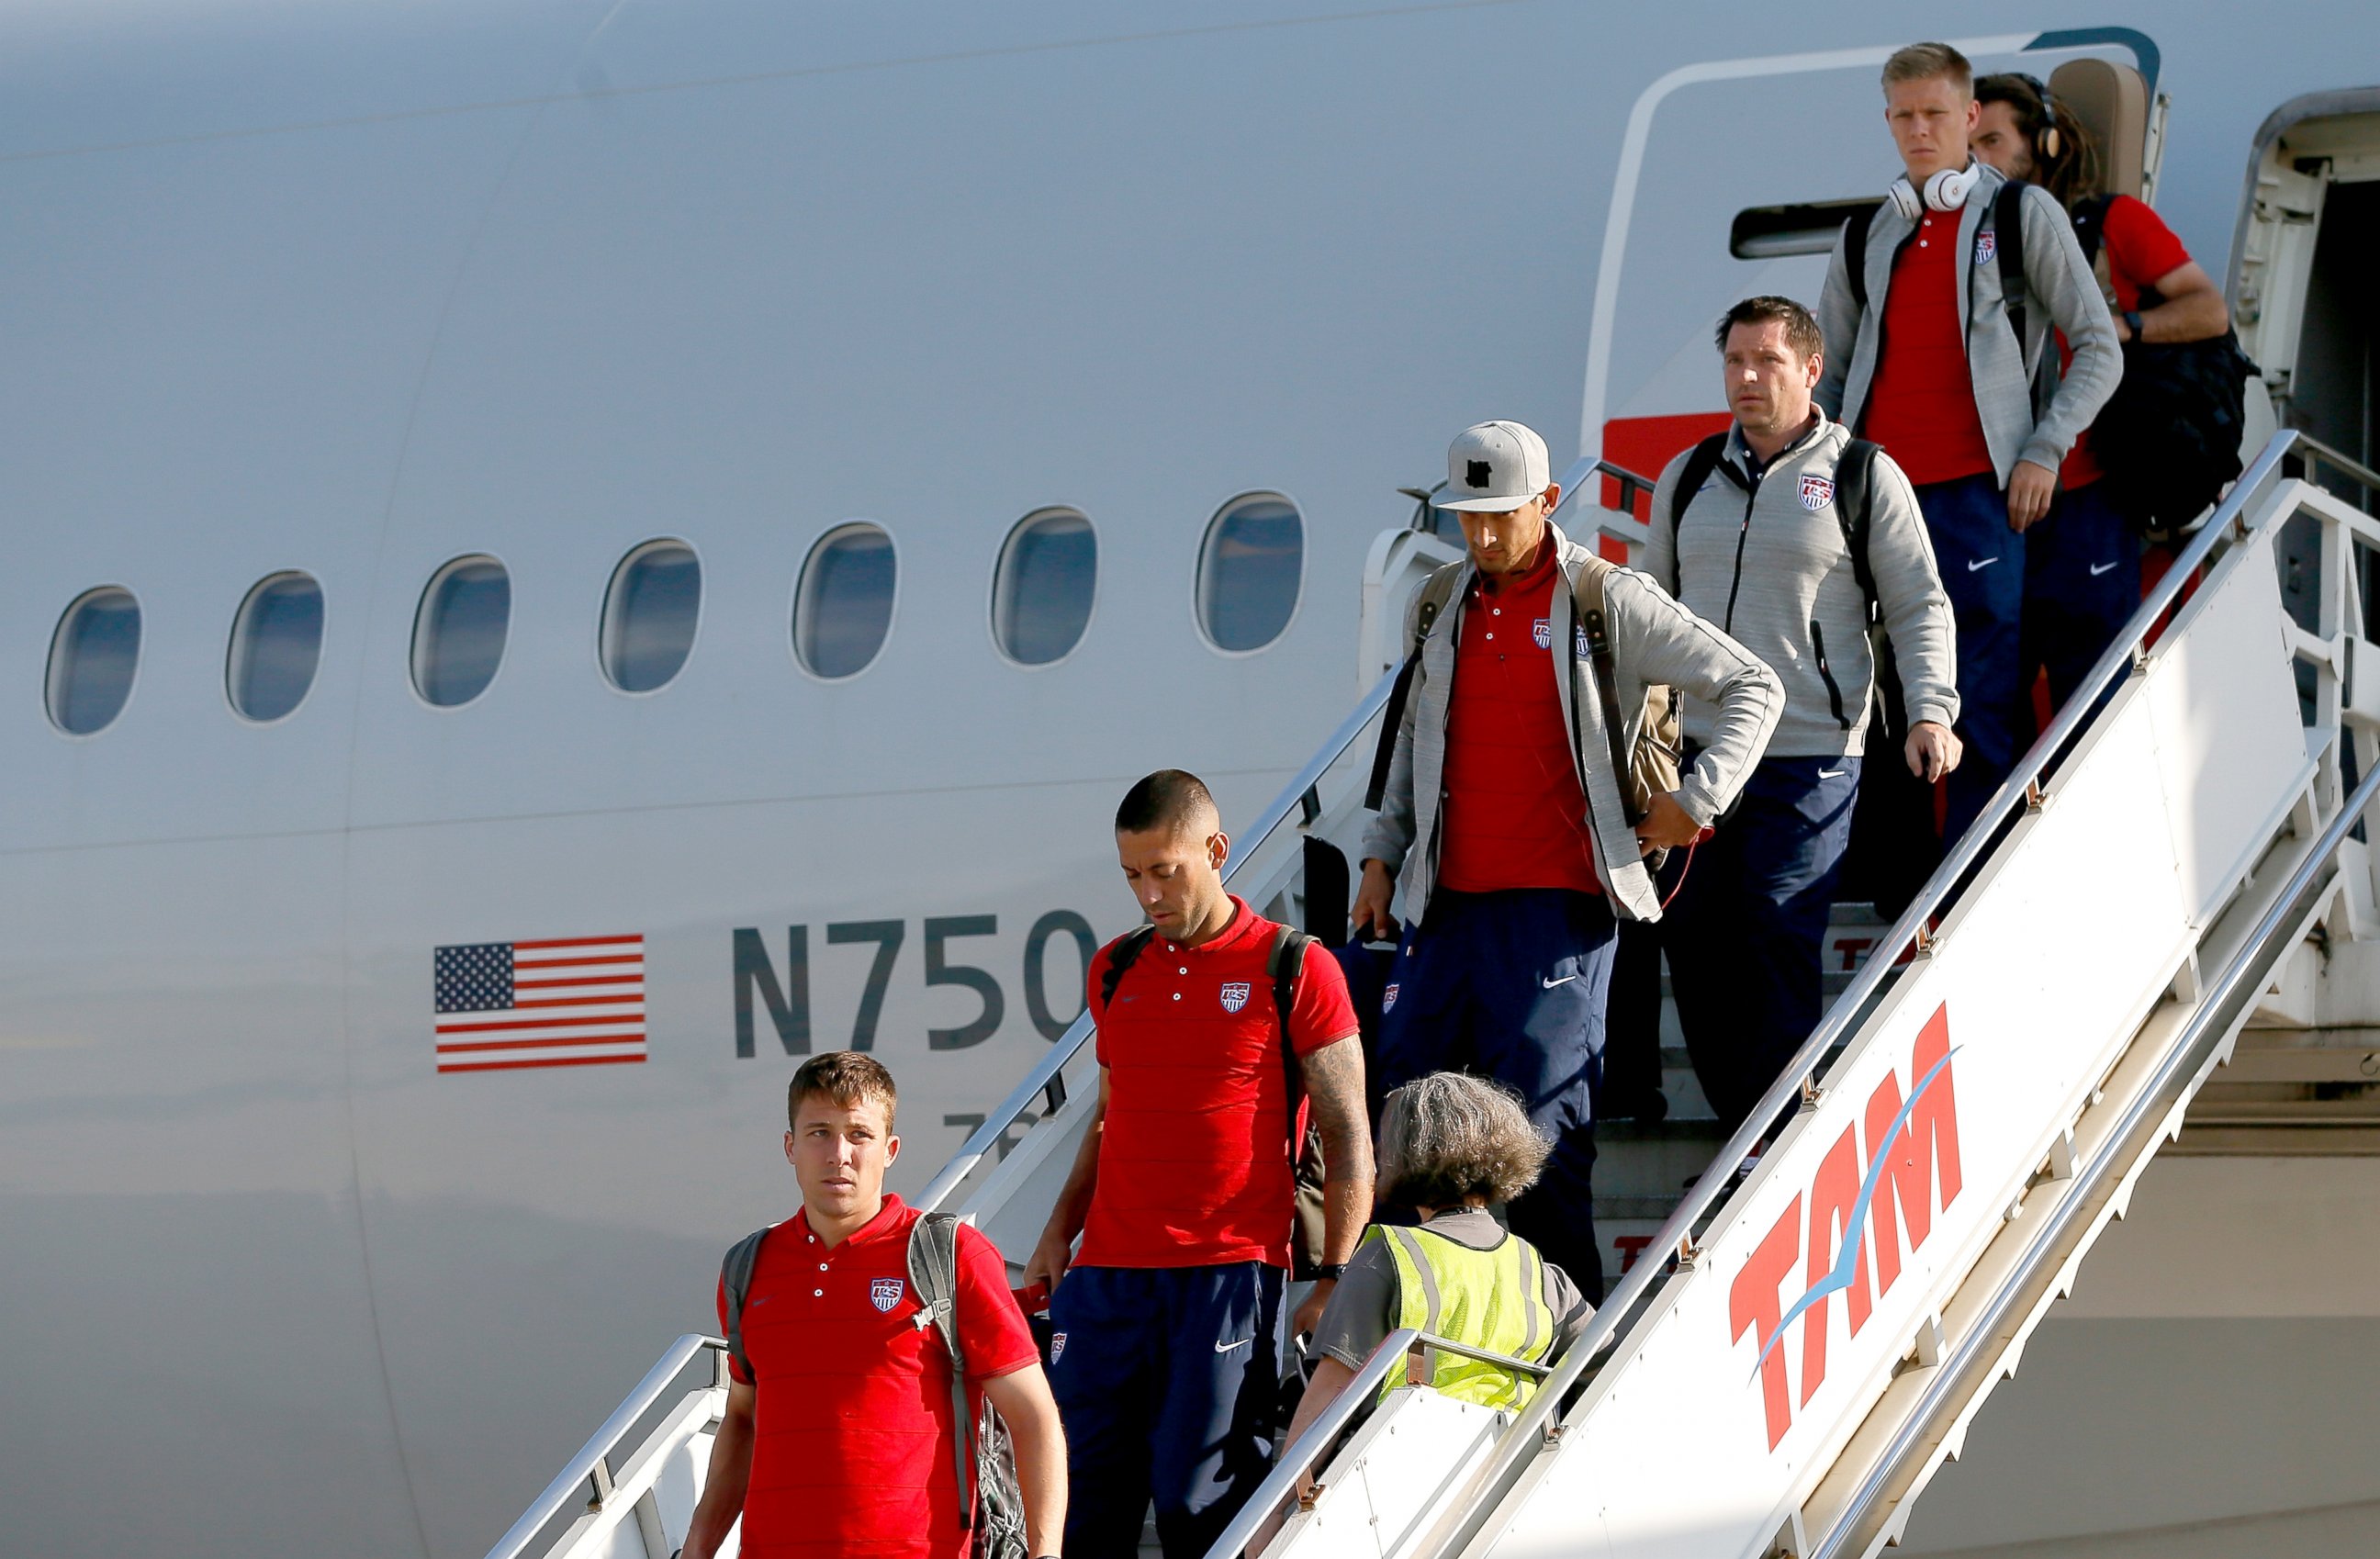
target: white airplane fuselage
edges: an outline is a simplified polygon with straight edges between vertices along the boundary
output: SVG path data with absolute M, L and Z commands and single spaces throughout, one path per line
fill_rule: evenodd
M 468 1555 L 484 1550 L 673 1335 L 708 1327 L 719 1252 L 795 1204 L 777 1136 L 799 1055 L 866 1042 L 902 1082 L 900 1190 L 919 1186 L 1081 1007 L 1083 951 L 1137 919 L 1112 862 L 1108 818 L 1130 780 L 1160 765 L 1199 771 L 1245 823 L 1353 700 L 1362 558 L 1463 424 L 1517 417 L 1569 455 L 1609 431 L 1718 406 L 1706 321 L 1748 291 L 1815 292 L 1820 259 L 1735 260 L 1726 224 L 1740 208 L 1877 193 L 1897 168 L 1874 88 L 1874 46 L 1998 28 L 1955 7 L 1627 12 L 1545 2 L 1315 14 L 1291 7 L 593 6 L 450 6 L 0 12 L 4 533 L 0 622 L 0 1503 L 14 1552 Z M 2292 6 L 2158 18 L 2159 89 L 2174 102 L 2156 203 L 2210 272 L 2222 275 L 2256 126 L 2283 101 L 2373 75 L 2380 12 Z M 443 946 L 640 936 L 641 1061 L 442 1072 L 432 956 Z M 993 571 L 1013 526 L 1063 504 L 1096 529 L 1097 602 L 1078 646 L 1050 665 L 1004 658 L 992 629 Z M 1293 502 L 1304 536 L 1293 612 L 1261 648 L 1220 649 L 1201 623 L 1197 581 L 1209 519 L 1247 493 Z M 892 536 L 897 593 L 883 648 L 855 676 L 815 676 L 795 651 L 795 582 L 819 538 L 854 519 Z M 607 683 L 599 624 L 614 569 L 650 539 L 682 540 L 701 563 L 700 624 L 682 671 L 650 693 Z M 450 559 L 496 558 L 511 587 L 502 667 L 476 699 L 437 707 L 409 672 L 423 589 Z M 292 569 L 322 587 L 321 667 L 294 712 L 257 723 L 226 700 L 227 634 L 252 586 Z M 138 599 L 141 639 L 129 699 L 103 730 L 69 735 L 44 710 L 54 637 L 70 601 L 108 586 Z M 1834 50 L 1826 60 L 1658 81 L 1696 62 Z M 2046 66 L 2079 51 L 2134 57 L 2113 35 L 2034 51 Z

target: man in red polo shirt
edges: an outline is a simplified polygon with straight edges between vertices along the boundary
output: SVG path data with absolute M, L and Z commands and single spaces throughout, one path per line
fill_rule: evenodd
M 1617 921 L 1658 922 L 1663 903 L 1644 859 L 1649 849 L 1687 847 L 1724 814 L 1750 778 L 1786 704 L 1780 679 L 1717 625 L 1693 614 L 1643 573 L 1600 569 L 1592 553 L 1551 521 L 1562 499 L 1543 438 L 1525 425 L 1500 419 L 1468 428 L 1450 445 L 1443 506 L 1460 514 L 1467 552 L 1413 596 L 1404 619 L 1412 680 L 1362 853 L 1362 884 L 1350 909 L 1356 927 L 1389 936 L 1403 926 L 1372 1059 L 1380 1092 L 1444 1069 L 1491 1078 L 1514 1092 L 1553 1150 L 1536 1184 L 1509 1207 L 1509 1226 L 1599 1301 L 1604 1266 L 1593 1219 L 1596 1114 Z M 1685 765 L 1676 791 L 1655 795 L 1638 817 L 1613 755 L 1634 748 L 1649 684 L 1668 686 L 1708 712 L 1704 743 Z M 1609 683 L 1600 674 L 1586 620 L 1598 586 Z
M 909 1235 L 920 1214 L 882 1190 L 884 1174 L 899 1154 L 893 1079 L 874 1058 L 851 1051 L 813 1056 L 790 1083 L 785 1154 L 803 1191 L 802 1210 L 763 1236 L 740 1318 L 745 1361 L 732 1364 L 729 1398 L 682 1556 L 710 1559 L 741 1515 L 741 1553 L 754 1559 L 799 1554 L 962 1559 L 969 1553 L 955 1462 L 952 1361 L 907 1280 Z M 972 1227 L 958 1228 L 955 1313 L 974 1416 L 987 1396 L 1012 1432 L 1031 1554 L 1055 1555 L 1066 1502 L 1065 1450 L 1057 1410 L 998 1251 Z M 729 1301 L 723 1276 L 717 1302 L 726 1330 Z
M 1945 841 L 1955 841 L 1998 787 L 2030 742 L 2034 724 L 2020 676 L 2020 626 L 2026 567 L 2026 531 L 2048 513 L 2065 455 L 2113 392 L 2122 369 L 2114 324 L 2065 214 L 2048 192 L 2026 186 L 2003 201 L 2004 175 L 1968 152 L 1979 115 L 1969 61 L 1949 45 L 1929 42 L 1897 50 L 1882 70 L 1886 116 L 1904 169 L 1875 212 L 1853 217 L 1834 248 L 1817 314 L 1825 339 L 1825 369 L 1815 396 L 1825 411 L 1890 454 L 1914 487 L 1955 618 L 1963 762 L 1949 778 Z M 2019 259 L 2023 296 L 2003 296 L 2004 260 Z M 2061 335 L 2074 355 L 2063 378 L 2057 373 L 2053 337 Z M 1898 766 L 1876 766 L 1862 783 L 1890 786 Z M 1911 838 L 1896 852 L 1923 858 L 1928 840 Z
M 2074 219 L 2079 234 L 2094 226 L 2120 342 L 2161 345 L 2219 339 L 2232 328 L 2221 289 L 2154 210 L 2139 199 L 2101 190 L 2102 160 L 2092 133 L 2033 75 L 2009 74 L 1985 77 L 1974 84 L 1980 116 L 1970 141 L 1973 154 L 2010 177 L 2049 189 Z M 2122 492 L 2099 464 L 2087 431 L 2077 440 L 2060 471 L 2060 492 L 2047 517 L 2027 533 L 2022 686 L 2029 691 L 2037 671 L 2046 672 L 2052 707 L 2062 706 L 2141 605 L 2143 574 L 2136 493 Z
M 1371 1213 L 1372 1172 L 1359 1029 L 1339 962 L 1318 951 L 1296 968 L 1286 1013 L 1278 1010 L 1272 968 L 1282 928 L 1224 890 L 1220 874 L 1230 849 L 1208 788 L 1187 772 L 1162 769 L 1134 785 L 1117 812 L 1119 864 L 1149 923 L 1102 949 L 1087 972 L 1088 999 L 1097 1021 L 1100 1089 L 1085 1142 L 1025 1276 L 1051 1285 L 1051 1383 L 1067 1427 L 1072 1490 L 1064 1542 L 1070 1559 L 1133 1555 L 1153 1497 L 1159 1535 L 1168 1559 L 1202 1556 L 1267 1474 L 1280 1366 L 1277 1323 L 1294 1220 L 1294 1119 L 1288 1078 L 1293 1055 L 1324 1144 L 1326 1222 L 1322 1277 L 1300 1307 L 1293 1329 L 1310 1332 Z

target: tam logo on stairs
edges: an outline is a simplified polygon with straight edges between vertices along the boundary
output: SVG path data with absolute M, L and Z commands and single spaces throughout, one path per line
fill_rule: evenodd
M 1809 1188 L 1794 1196 L 1730 1288 L 1729 1323 L 1733 1339 L 1752 1344 L 1771 1450 L 1783 1439 L 1798 1405 L 1807 1404 L 1826 1377 L 1828 1309 L 1836 1295 L 1844 1299 L 1850 1333 L 1856 1336 L 1902 1272 L 1904 1230 L 1912 1254 L 1927 1241 L 1937 1211 L 1953 1202 L 1962 1185 L 1947 1004 L 1937 1009 L 1915 1039 L 1905 1101 L 1899 1074 L 1888 1071 L 1868 1098 L 1863 1120 L 1847 1126 L 1821 1161 Z M 1800 1323 L 1799 1393 L 1790 1378 L 1788 1335 Z M 1804 1287 L 1789 1304 L 1785 1284 L 1799 1270 Z

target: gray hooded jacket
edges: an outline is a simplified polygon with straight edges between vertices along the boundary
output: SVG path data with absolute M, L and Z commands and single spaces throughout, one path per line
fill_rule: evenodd
M 2004 306 L 1998 263 L 1987 254 L 1976 263 L 1985 234 L 1992 246 L 2007 236 L 1994 233 L 1994 203 L 2005 178 L 1982 165 L 1958 223 L 1957 279 L 1965 306 L 1967 352 L 1974 399 L 1999 483 L 2004 488 L 2020 458 L 2056 472 L 2079 434 L 2093 422 L 2119 382 L 2122 362 L 2111 316 L 2064 211 L 2046 189 L 2026 186 L 2021 206 L 2027 288 L 2025 334 L 2021 352 Z M 1864 257 L 1867 307 L 1862 310 L 1851 291 L 1843 237 L 1837 238 L 1817 311 L 1828 358 L 1815 397 L 1827 413 L 1856 430 L 1861 427 L 1881 346 L 1882 313 L 1896 259 L 1917 227 L 1888 200 L 1872 218 Z M 2052 326 L 2063 333 L 2074 355 L 2061 380 L 2051 343 Z
M 1620 708 L 1632 722 L 1641 715 L 1646 684 L 1670 684 L 1715 707 L 1711 739 L 1676 792 L 1679 803 L 1696 822 L 1708 825 L 1731 803 L 1760 756 L 1784 704 L 1777 675 L 1720 631 L 1684 610 L 1643 573 L 1618 569 L 1606 577 L 1604 590 Z M 1443 808 L 1446 726 L 1463 614 L 1475 570 L 1465 561 L 1450 601 L 1426 637 L 1395 743 L 1380 812 L 1367 828 L 1361 850 L 1400 878 L 1402 912 L 1409 923 L 1423 920 L 1433 889 Z M 1658 920 L 1659 900 L 1626 816 L 1589 659 L 1575 654 L 1556 687 L 1580 769 L 1596 868 L 1615 914 L 1624 919 Z M 1563 580 L 1552 599 L 1553 644 L 1575 643 L 1575 577 L 1590 554 L 1549 525 Z M 1404 643 L 1412 644 L 1419 593 L 1406 610 Z M 1623 752 L 1636 733 L 1633 727 L 1621 734 Z
M 1820 413 L 1817 423 L 1754 477 L 1740 429 L 1730 429 L 1721 460 L 1671 529 L 1672 496 L 1693 450 L 1673 459 L 1657 485 L 1644 569 L 1697 614 L 1715 622 L 1779 673 L 1785 691 L 1785 710 L 1767 751 L 1777 757 L 1860 755 L 1876 673 L 1867 633 L 1867 611 L 1836 507 L 1836 468 L 1851 435 Z M 1866 552 L 1883 621 L 1894 648 L 1908 720 L 1955 725 L 1958 710 L 1954 619 L 1911 484 L 1888 456 L 1878 453 L 1872 467 Z M 1719 711 L 1689 696 L 1683 710 L 1683 733 L 1697 743 L 1710 741 Z

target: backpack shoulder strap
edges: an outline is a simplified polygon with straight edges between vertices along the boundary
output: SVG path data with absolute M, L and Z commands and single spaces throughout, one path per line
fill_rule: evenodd
M 1412 682 L 1420 661 L 1423 645 L 1451 597 L 1464 562 L 1459 560 L 1438 568 L 1423 582 L 1416 599 L 1411 644 L 1396 675 L 1384 713 L 1364 804 L 1367 811 L 1380 809 Z
M 975 1522 L 974 1427 L 969 1419 L 965 1363 L 956 1319 L 958 1217 L 951 1214 L 930 1213 L 921 1215 L 913 1226 L 905 1254 L 911 1286 L 923 1309 L 917 1318 L 918 1325 L 931 1324 L 939 1333 L 951 1358 L 954 1426 L 953 1449 L 963 1529 L 972 1529 Z
M 770 1229 L 765 1227 L 746 1237 L 729 1251 L 722 1261 L 722 1280 L 726 1298 L 726 1335 L 731 1358 L 749 1379 L 752 1371 L 744 1350 L 741 1321 L 760 1248 Z
M 1267 969 L 1285 1054 L 1294 1067 L 1295 1054 L 1290 1033 L 1291 1020 L 1294 1006 L 1295 989 L 1308 950 L 1318 939 L 1284 924 L 1278 929 L 1268 953 Z
M 2095 266 L 2104 241 L 2106 218 L 2115 197 L 2107 193 L 2089 197 L 2077 203 L 2070 213 L 2070 220 L 2086 265 Z
M 1868 553 L 1873 502 L 1874 464 L 1880 448 L 1869 441 L 1854 438 L 1849 441 L 1839 457 L 1835 474 L 1836 489 L 1834 505 L 1871 625 L 1877 620 L 1880 607 Z
M 1674 543 L 1685 512 L 1693 499 L 1719 466 L 1723 456 L 1728 435 L 1723 432 L 1707 436 L 1694 446 L 1672 490 L 1668 518 L 1671 538 Z M 1674 575 L 1668 583 L 1673 594 L 1680 582 Z M 1673 576 L 1675 572 L 1673 546 Z
M 1154 926 L 1145 924 L 1121 937 L 1114 945 L 1107 964 L 1101 974 L 1099 1004 L 1102 1015 L 1111 1003 L 1121 979 L 1137 959 L 1153 935 Z
M 1618 565 L 1589 552 L 1573 583 L 1578 622 L 1583 632 L 1607 737 L 1614 780 L 1621 799 L 1624 818 L 1631 828 L 1643 820 L 1633 799 L 1629 779 L 1631 771 L 1617 691 L 1617 682 L 1607 617 L 1605 582 Z
M 1873 221 L 1883 203 L 1880 199 L 1876 205 L 1864 207 L 1852 212 L 1844 224 L 1844 239 L 1847 277 L 1855 305 L 1864 313 L 1868 302 L 1866 273 L 1866 254 Z
M 2026 334 L 2028 296 L 2022 222 L 2022 206 L 2027 185 L 2013 179 L 2004 183 L 1994 199 L 1995 254 L 2005 307 L 2022 355 Z

